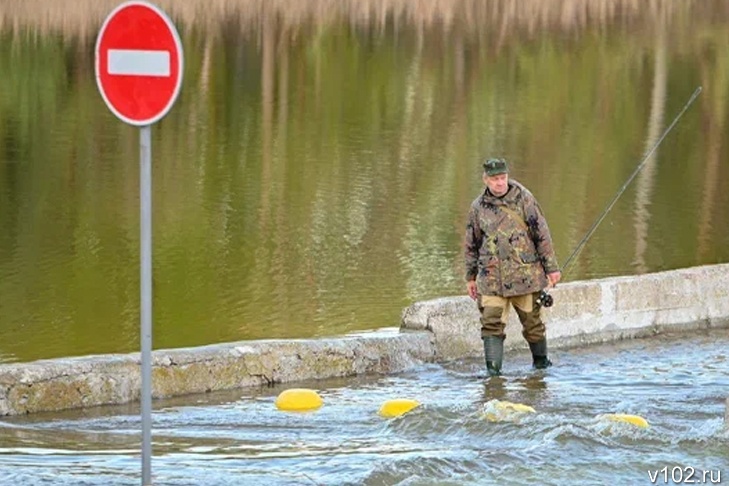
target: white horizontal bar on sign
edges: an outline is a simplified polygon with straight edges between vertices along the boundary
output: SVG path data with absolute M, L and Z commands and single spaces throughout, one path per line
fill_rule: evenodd
M 148 76 L 165 77 L 169 77 L 171 68 L 170 65 L 170 51 L 133 50 L 109 49 L 107 60 L 107 67 L 110 75 Z

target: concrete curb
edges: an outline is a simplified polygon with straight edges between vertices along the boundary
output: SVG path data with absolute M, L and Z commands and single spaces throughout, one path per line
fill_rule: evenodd
M 372 373 L 394 373 L 404 371 L 426 362 L 441 361 L 482 355 L 478 310 L 468 297 L 458 296 L 415 303 L 404 310 L 401 329 L 393 328 L 330 339 L 247 341 L 183 349 L 153 351 L 153 396 L 157 398 L 298 381 Z M 664 330 L 729 326 L 729 263 L 630 277 L 623 277 L 564 284 L 554 290 L 555 306 L 544 311 L 551 347 L 577 346 L 649 335 Z M 140 355 L 135 353 L 124 355 L 103 355 L 0 365 L 0 416 L 22 414 L 137 401 L 140 395 Z M 526 347 L 513 311 L 507 327 L 507 348 Z
M 421 363 L 435 360 L 431 333 L 407 333 L 391 328 L 372 332 L 330 339 L 312 340 L 271 340 L 249 341 L 180 349 L 154 351 L 152 365 L 153 397 L 157 398 L 315 379 L 350 376 L 369 373 L 392 373 L 407 370 Z M 139 400 L 141 386 L 140 353 L 123 355 L 101 355 L 0 365 L 0 416 L 59 410 L 109 404 L 121 404 Z
M 551 347 L 577 346 L 645 336 L 665 330 L 682 330 L 729 326 L 729 263 L 628 277 L 620 277 L 563 284 L 551 292 L 555 301 L 554 307 L 543 309 L 543 317 L 547 325 L 548 340 Z M 431 331 L 434 335 L 437 358 L 448 359 L 481 355 L 483 351 L 480 335 L 479 314 L 475 304 L 465 295 L 415 303 L 404 311 L 402 327 L 406 329 Z M 526 346 L 516 314 L 512 311 L 507 322 L 505 347 L 509 349 Z

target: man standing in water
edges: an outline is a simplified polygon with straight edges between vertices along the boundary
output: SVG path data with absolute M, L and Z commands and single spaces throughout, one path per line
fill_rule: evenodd
M 548 226 L 538 202 L 528 189 L 509 177 L 507 163 L 502 159 L 489 159 L 483 164 L 485 191 L 472 203 L 468 216 L 465 244 L 466 281 L 469 296 L 476 301 L 481 312 L 481 329 L 487 369 L 490 376 L 500 375 L 503 357 L 504 332 L 510 305 L 514 306 L 523 328 L 523 335 L 529 344 L 535 369 L 544 369 L 552 365 L 547 355 L 546 331 L 536 300 L 543 288 L 556 285 L 561 277 Z

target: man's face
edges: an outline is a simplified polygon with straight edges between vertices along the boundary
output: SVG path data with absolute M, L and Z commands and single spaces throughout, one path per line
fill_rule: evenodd
M 508 190 L 508 174 L 506 173 L 489 176 L 484 173 L 483 179 L 489 190 L 493 195 L 499 197 L 505 194 Z

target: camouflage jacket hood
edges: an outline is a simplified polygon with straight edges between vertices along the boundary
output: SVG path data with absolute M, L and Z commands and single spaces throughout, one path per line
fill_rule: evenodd
M 476 280 L 480 295 L 497 295 L 507 297 L 537 292 L 547 286 L 546 274 L 559 270 L 547 222 L 538 203 L 529 190 L 515 180 L 510 179 L 508 192 L 503 197 L 495 197 L 487 189 L 472 203 L 468 217 L 465 241 L 465 254 L 466 280 Z

